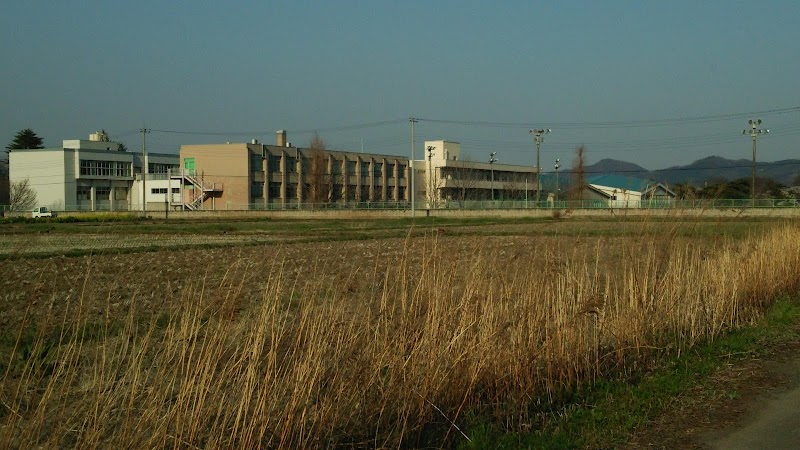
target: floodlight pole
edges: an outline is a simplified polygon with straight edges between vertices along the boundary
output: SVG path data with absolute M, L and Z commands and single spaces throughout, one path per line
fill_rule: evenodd
M 146 175 L 148 171 L 147 155 L 146 148 L 146 134 L 150 132 L 150 130 L 144 127 L 139 130 L 142 134 L 142 198 L 142 207 L 143 217 L 147 218 L 146 205 L 146 201 L 147 197 L 146 192 Z
M 410 169 L 410 191 L 409 195 L 411 204 L 411 212 L 412 218 L 415 217 L 415 188 L 414 161 L 414 125 L 419 121 L 413 117 L 408 120 L 411 124 L 411 159 L 409 167 Z
M 751 185 L 752 207 L 755 207 L 755 201 L 756 197 L 755 188 L 756 168 L 757 136 L 759 134 L 765 134 L 769 133 L 769 129 L 758 129 L 758 126 L 762 123 L 762 119 L 750 119 L 748 122 L 750 129 L 743 130 L 743 134 L 746 135 L 749 133 L 752 138 L 752 166 Z
M 494 201 L 494 173 L 493 164 L 498 161 L 496 157 L 496 152 L 491 152 L 489 161 L 491 172 L 491 200 Z
M 536 175 L 537 173 L 536 182 L 536 198 L 537 208 L 540 200 L 541 183 L 540 174 L 541 176 L 540 157 L 540 148 L 543 141 L 544 140 L 543 135 L 548 133 L 552 130 L 548 129 L 538 129 L 534 130 L 532 129 L 528 132 L 534 135 L 534 141 L 536 145 Z
M 433 146 L 428 146 L 427 148 L 429 165 L 428 163 L 428 184 L 427 182 L 428 188 L 427 187 L 428 194 L 428 209 L 431 209 L 433 204 L 433 184 L 432 161 L 432 156 L 434 148 Z
M 556 203 L 558 202 L 559 198 L 559 185 L 558 172 L 560 159 L 556 159 L 555 166 L 554 164 L 555 174 L 555 199 Z

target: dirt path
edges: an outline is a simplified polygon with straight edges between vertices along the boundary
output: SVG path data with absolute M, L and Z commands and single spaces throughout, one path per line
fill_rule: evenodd
M 627 448 L 683 449 L 800 449 L 800 342 L 788 342 L 761 355 L 742 360 L 732 360 L 706 382 L 677 399 L 667 412 L 645 429 L 634 435 Z

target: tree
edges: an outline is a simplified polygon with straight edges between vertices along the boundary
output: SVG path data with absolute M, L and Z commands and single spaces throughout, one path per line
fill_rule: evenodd
M 16 149 L 39 149 L 43 148 L 43 141 L 30 127 L 17 132 L 14 138 L 6 148 L 9 150 Z
M 30 185 L 29 178 L 21 179 L 10 183 L 10 209 L 13 211 L 22 211 L 31 209 L 36 206 L 37 200 L 36 192 Z
M 576 149 L 576 156 L 572 163 L 571 174 L 571 186 L 568 192 L 568 197 L 573 200 L 578 200 L 582 199 L 583 191 L 585 189 L 586 181 L 586 172 L 585 165 L 586 167 L 585 147 L 582 145 Z
M 316 131 L 309 144 L 308 168 L 306 188 L 307 198 L 312 204 L 321 204 L 330 202 L 333 188 L 333 183 L 329 166 L 329 157 L 326 153 L 326 144 Z

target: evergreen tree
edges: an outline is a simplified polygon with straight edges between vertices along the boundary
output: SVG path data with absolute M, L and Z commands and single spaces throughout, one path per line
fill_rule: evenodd
M 6 148 L 10 150 L 13 149 L 38 149 L 43 148 L 43 141 L 30 127 L 17 132 L 13 140 Z

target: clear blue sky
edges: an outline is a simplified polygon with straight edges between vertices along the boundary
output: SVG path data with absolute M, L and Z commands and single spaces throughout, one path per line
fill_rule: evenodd
M 162 130 L 232 133 L 223 135 L 152 133 L 147 138 L 150 151 L 177 152 L 180 144 L 258 139 L 273 144 L 275 130 L 288 129 L 290 142 L 304 146 L 315 129 L 333 148 L 381 153 L 410 154 L 409 117 L 481 124 L 446 123 L 421 120 L 416 126 L 418 158 L 424 138 L 461 141 L 462 153 L 477 161 L 496 150 L 502 163 L 534 164 L 535 153 L 529 126 L 552 127 L 542 148 L 542 166 L 548 168 L 557 157 L 570 164 L 576 144 L 586 143 L 590 163 L 607 157 L 632 161 L 653 170 L 715 154 L 730 158 L 750 158 L 750 138 L 741 135 L 748 112 L 782 110 L 800 106 L 800 1 L 712 1 L 496 2 L 407 0 L 402 2 L 362 1 L 178 2 L 144 1 L 10 1 L 0 17 L 0 139 L 5 147 L 19 128 L 32 127 L 50 146 L 103 128 L 135 150 L 142 140 L 134 131 L 142 126 Z M 760 161 L 799 157 L 800 110 L 759 114 L 772 133 L 758 140 Z M 730 119 L 682 121 L 648 127 L 638 121 L 691 118 L 734 114 Z M 363 127 L 357 125 L 395 120 L 383 126 Z M 622 122 L 611 127 L 598 122 Z

